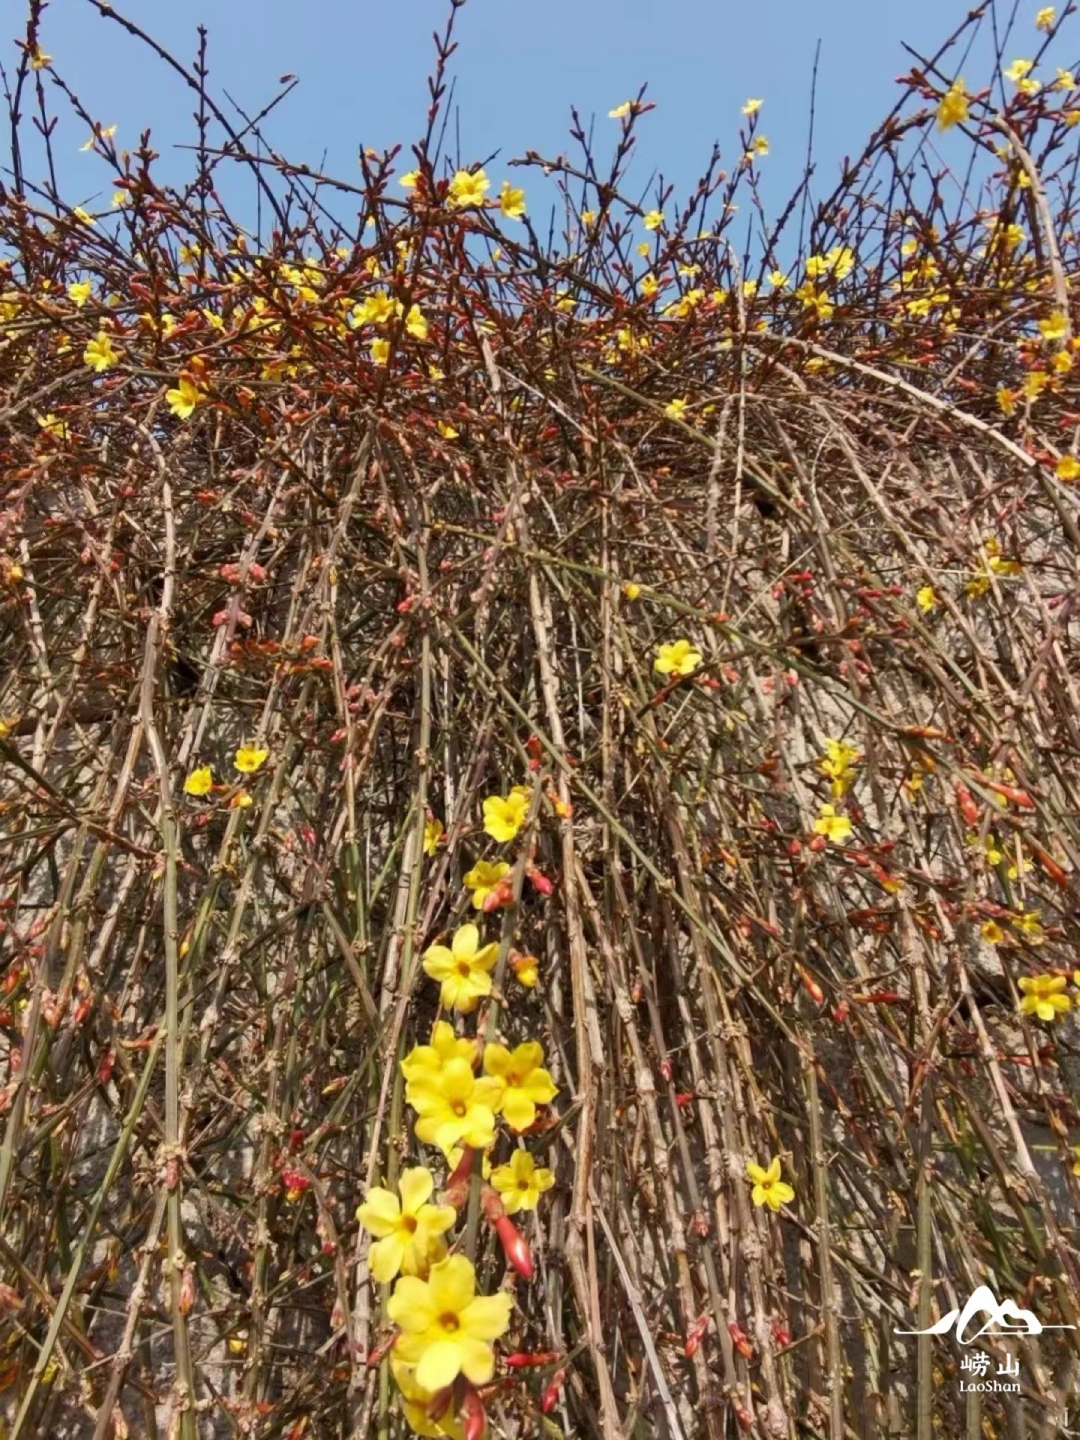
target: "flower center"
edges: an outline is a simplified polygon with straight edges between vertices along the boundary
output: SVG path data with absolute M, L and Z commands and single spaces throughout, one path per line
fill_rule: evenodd
M 469 977 L 471 973 L 471 966 L 469 962 L 461 959 L 457 964 L 456 968 L 459 975 L 465 978 Z
M 418 1225 L 416 1217 L 411 1215 L 404 1215 L 401 1220 L 401 1228 L 408 1234 L 412 1235 L 417 1231 Z
M 459 1118 L 464 1117 L 467 1113 L 467 1106 L 463 1100 L 457 1100 L 452 1102 L 450 1107 L 453 1113 Z
M 445 1332 L 451 1334 L 456 1332 L 460 1327 L 460 1323 L 457 1314 L 452 1312 L 447 1312 L 439 1317 L 439 1325 Z
M 523 1193 L 528 1191 L 530 1187 L 530 1183 L 528 1179 L 520 1179 L 517 1183 L 517 1188 Z

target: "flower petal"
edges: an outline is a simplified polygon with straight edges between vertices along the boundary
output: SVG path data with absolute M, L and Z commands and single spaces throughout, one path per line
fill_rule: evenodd
M 452 954 L 457 959 L 468 959 L 475 955 L 479 942 L 479 932 L 476 926 L 470 922 L 457 929 L 452 941 Z
M 453 954 L 446 946 L 434 945 L 428 949 L 423 958 L 423 969 L 428 976 L 437 981 L 443 981 L 455 973 L 454 960 Z
M 373 1244 L 369 1253 L 369 1266 L 371 1273 L 380 1284 L 389 1284 L 401 1270 L 406 1246 L 398 1231 Z
M 387 1316 L 406 1333 L 419 1335 L 428 1330 L 436 1323 L 439 1312 L 436 1307 L 431 1288 L 428 1283 L 415 1277 L 402 1277 L 397 1283 L 387 1305 Z
M 477 1296 L 460 1315 L 462 1331 L 472 1338 L 491 1342 L 503 1335 L 508 1328 L 513 1304 L 513 1297 L 504 1291 L 490 1296 Z
M 536 1107 L 524 1090 L 517 1087 L 511 1087 L 506 1090 L 502 1103 L 503 1114 L 509 1126 L 514 1130 L 520 1132 L 532 1125 L 536 1117 Z
M 362 1226 L 375 1236 L 380 1238 L 392 1233 L 396 1228 L 400 1218 L 401 1208 L 397 1197 L 384 1188 L 374 1187 L 368 1193 L 364 1201 L 357 1209 L 357 1218 Z
M 492 1347 L 483 1341 L 467 1335 L 459 1336 L 457 1343 L 461 1360 L 461 1368 L 467 1379 L 475 1385 L 483 1385 L 491 1380 L 494 1368 L 494 1358 Z
M 505 1046 L 494 1042 L 484 1046 L 483 1069 L 488 1076 L 504 1076 L 510 1067 L 511 1057 L 509 1050 Z
M 458 1340 L 438 1339 L 425 1349 L 416 1369 L 416 1378 L 420 1385 L 432 1392 L 440 1390 L 452 1384 L 462 1368 L 462 1348 Z
M 408 1168 L 401 1175 L 398 1186 L 401 1199 L 402 1213 L 414 1216 L 430 1197 L 434 1189 L 434 1180 L 430 1171 L 424 1166 Z
M 454 1255 L 433 1267 L 429 1278 L 432 1300 L 440 1314 L 452 1313 L 460 1315 L 473 1300 L 475 1295 L 475 1271 L 472 1263 L 464 1255 Z

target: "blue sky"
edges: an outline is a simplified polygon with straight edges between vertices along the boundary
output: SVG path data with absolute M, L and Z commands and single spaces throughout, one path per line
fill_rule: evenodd
M 532 148 L 544 154 L 573 153 L 568 131 L 572 104 L 586 123 L 595 118 L 598 157 L 607 162 L 619 127 L 606 113 L 647 81 L 656 109 L 643 120 L 632 178 L 642 191 L 656 169 L 687 193 L 717 138 L 729 167 L 739 159 L 740 106 L 748 96 L 764 97 L 760 123 L 772 151 L 761 167 L 763 192 L 771 212 L 778 210 L 796 182 L 805 156 L 812 67 L 816 43 L 821 41 L 816 120 L 817 195 L 832 189 L 843 154 L 856 152 L 899 93 L 893 79 L 913 64 L 901 40 L 928 54 L 961 22 L 969 7 L 963 0 L 829 0 L 731 4 L 713 0 L 548 0 L 541 7 L 508 0 L 469 0 L 458 13 L 450 146 L 467 163 L 501 151 L 488 170 L 498 184 L 505 160 Z M 120 8 L 190 65 L 200 19 L 210 28 L 211 87 L 253 114 L 274 95 L 279 75 L 295 72 L 301 83 L 267 122 L 269 141 L 291 158 L 319 164 L 346 179 L 357 180 L 356 148 L 407 144 L 422 132 L 434 47 L 431 32 L 444 24 L 447 0 L 399 0 L 393 5 L 341 0 L 194 0 L 179 6 L 148 0 L 120 0 Z M 192 160 L 173 148 L 194 140 L 193 94 L 158 61 L 84 0 L 51 0 L 40 35 L 58 70 L 101 124 L 118 124 L 117 144 L 133 145 L 141 128 L 150 125 L 166 178 L 179 180 Z M 112 184 L 103 161 L 78 151 L 88 132 L 82 121 L 66 117 L 56 133 L 58 167 L 67 196 L 107 206 Z M 1021 1 L 1011 54 L 1033 55 L 1035 2 Z M 964 63 L 970 85 L 986 82 L 990 35 Z M 227 197 L 244 212 L 253 182 L 237 178 Z M 537 179 L 508 171 L 536 195 Z M 40 157 L 31 157 L 31 177 L 43 174 Z M 999 15 L 1007 20 L 1012 0 L 999 0 Z

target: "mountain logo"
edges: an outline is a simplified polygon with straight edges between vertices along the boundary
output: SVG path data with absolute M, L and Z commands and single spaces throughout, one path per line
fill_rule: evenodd
M 951 1310 L 933 1325 L 925 1330 L 893 1330 L 897 1335 L 946 1335 L 955 1326 L 955 1337 L 960 1345 L 968 1345 L 984 1336 L 1037 1335 L 1048 1329 L 1075 1329 L 1075 1326 L 1045 1325 L 1030 1311 L 1019 1308 L 1010 1300 L 999 1302 L 990 1288 L 984 1285 L 977 1288 L 962 1309 Z M 970 1323 L 981 1314 L 990 1316 L 981 1327 L 968 1335 L 967 1330 Z

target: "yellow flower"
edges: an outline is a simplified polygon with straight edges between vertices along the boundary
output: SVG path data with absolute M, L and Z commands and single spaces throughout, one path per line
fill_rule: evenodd
M 1021 976 L 1017 983 L 1024 996 L 1019 1005 L 1021 1013 L 1033 1014 L 1040 1020 L 1051 1022 L 1060 1014 L 1068 1012 L 1071 1008 L 1071 1001 L 1068 995 L 1061 993 L 1066 987 L 1066 977 L 1048 974 L 1033 977 Z
M 608 118 L 612 118 L 621 119 L 630 114 L 633 107 L 633 102 L 628 100 L 608 111 Z
M 254 803 L 252 797 L 245 791 L 240 791 L 231 798 L 229 802 L 229 808 L 234 809 L 251 807 Z
M 834 314 L 835 307 L 827 293 L 819 288 L 808 280 L 794 291 L 794 295 L 803 302 L 804 308 L 815 310 L 818 319 L 827 320 Z
M 1041 944 L 1046 936 L 1037 911 L 1018 913 L 1010 917 L 1010 923 L 1026 937 L 1031 944 L 1036 945 Z
M 400 1199 L 383 1187 L 373 1187 L 355 1213 L 359 1223 L 377 1239 L 368 1253 L 370 1270 L 377 1281 L 386 1285 L 400 1273 L 413 1276 L 426 1274 L 430 1264 L 444 1259 L 447 1247 L 441 1237 L 456 1221 L 456 1212 L 452 1206 L 437 1206 L 428 1203 L 434 1189 L 434 1178 L 426 1167 L 414 1167 L 403 1171 L 398 1183 Z
M 494 942 L 480 948 L 478 927 L 470 923 L 459 928 L 453 936 L 450 948 L 437 944 L 430 947 L 424 954 L 423 969 L 428 976 L 441 984 L 441 1005 L 466 1013 L 475 1009 L 480 998 L 490 994 L 492 986 L 490 972 L 498 954 L 498 947 Z
M 775 289 L 782 289 L 787 286 L 789 277 L 786 273 L 777 269 L 773 269 L 769 274 L 769 280 Z
M 508 180 L 503 180 L 499 197 L 499 204 L 500 210 L 504 217 L 512 219 L 519 219 L 525 214 L 525 190 L 512 187 Z
M 513 1154 L 509 1163 L 495 1168 L 492 1172 L 491 1183 L 499 1194 L 507 1214 L 512 1215 L 521 1211 L 531 1210 L 537 1207 L 540 1195 L 554 1185 L 555 1177 L 549 1169 L 536 1167 L 533 1157 L 527 1150 L 518 1149 Z
M 1065 454 L 1056 462 L 1055 473 L 1058 478 L 1064 481 L 1070 482 L 1080 478 L 1080 461 L 1073 454 Z
M 542 1067 L 543 1050 L 539 1042 L 529 1041 L 518 1045 L 512 1053 L 505 1046 L 495 1043 L 487 1045 L 484 1050 L 483 1067 L 486 1074 L 497 1077 L 505 1084 L 501 1105 L 502 1112 L 511 1128 L 516 1131 L 524 1131 L 532 1125 L 536 1117 L 536 1107 L 550 1102 L 559 1091 L 547 1070 Z
M 68 295 L 77 308 L 81 309 L 92 296 L 93 289 L 91 281 L 71 282 L 67 288 Z
M 539 962 L 534 955 L 511 956 L 510 963 L 512 968 L 519 983 L 526 988 L 534 988 L 538 982 L 538 974 Z
M 179 418 L 186 419 L 190 417 L 198 405 L 205 399 L 205 395 L 188 375 L 180 375 L 176 387 L 167 390 L 166 397 L 170 411 Z
M 813 828 L 816 834 L 824 835 L 833 843 L 842 844 L 853 832 L 852 824 L 848 817 L 837 814 L 833 805 L 826 804 L 821 806 L 818 819 L 814 822 Z
M 354 312 L 356 324 L 368 324 L 385 325 L 402 313 L 401 301 L 396 300 L 385 290 L 373 291 Z
M 409 1081 L 406 1094 L 408 1101 L 417 1112 L 416 1136 L 425 1143 L 435 1145 L 445 1153 L 460 1145 L 483 1150 L 493 1143 L 495 1132 L 495 1113 L 502 1099 L 503 1081 L 493 1077 L 476 1077 L 468 1060 L 456 1057 L 448 1060 L 436 1071 L 421 1070 Z
M 481 910 L 487 897 L 498 887 L 499 883 L 510 871 L 510 865 L 505 862 L 491 862 L 480 860 L 463 878 L 464 886 L 471 891 L 473 908 Z
M 764 135 L 757 135 L 752 142 L 750 154 L 764 157 L 768 155 L 770 151 L 769 143 L 767 139 Z
M 249 774 L 257 772 L 268 758 L 269 750 L 245 744 L 237 749 L 234 761 L 235 769 L 242 773 Z
M 430 1393 L 448 1388 L 461 1373 L 474 1385 L 488 1384 L 494 1373 L 493 1341 L 506 1333 L 514 1300 L 507 1292 L 485 1297 L 475 1296 L 476 1279 L 473 1264 L 463 1255 L 452 1255 L 433 1266 L 427 1281 L 408 1275 L 398 1281 L 387 1307 L 388 1318 L 402 1331 L 393 1345 L 396 1357 L 416 1366 L 415 1381 Z
M 669 674 L 682 678 L 692 675 L 702 662 L 702 655 L 687 639 L 681 639 L 659 646 L 654 663 L 654 669 L 665 676 Z
M 642 242 L 635 247 L 638 254 L 643 257 L 647 257 L 650 252 L 650 246 L 648 242 Z
M 422 1075 L 437 1075 L 451 1059 L 464 1059 L 472 1069 L 479 1050 L 479 1042 L 474 1038 L 456 1036 L 452 1025 L 446 1021 L 438 1021 L 434 1024 L 429 1044 L 416 1046 L 400 1063 L 401 1071 L 408 1084 Z M 407 1089 L 407 1098 L 411 1099 Z
M 936 112 L 938 130 L 944 131 L 968 119 L 969 107 L 962 77 L 958 77 L 953 83 L 943 97 Z
M 659 283 L 654 273 L 648 272 L 641 279 L 639 283 L 642 294 L 647 298 L 651 299 L 655 297 L 659 289 Z
M 742 113 L 747 116 L 752 116 L 759 110 L 764 102 L 759 98 L 751 98 L 746 101 L 742 107 Z
M 30 52 L 30 58 L 31 68 L 35 70 L 40 70 L 51 64 L 53 57 L 49 54 L 45 53 L 39 46 L 36 45 Z
M 779 1210 L 782 1204 L 788 1203 L 794 1199 L 794 1189 L 781 1179 L 781 1162 L 779 1157 L 773 1157 L 767 1169 L 753 1163 L 747 1163 L 747 1175 L 753 1183 L 752 1200 L 755 1206 L 768 1205 L 774 1212 Z
M 119 362 L 121 357 L 114 347 L 110 336 L 105 331 L 99 331 L 87 344 L 83 353 L 83 362 L 99 374 Z
M 527 786 L 516 786 L 505 799 L 498 796 L 487 797 L 483 802 L 484 832 L 501 844 L 513 840 L 524 822 L 530 806 L 531 792 Z
M 665 407 L 664 412 L 665 416 L 670 419 L 678 420 L 682 419 L 689 403 L 686 398 L 674 398 Z
M 208 764 L 197 768 L 190 773 L 183 784 L 185 793 L 195 796 L 201 796 L 209 793 L 213 786 L 212 769 Z
M 408 333 L 418 340 L 427 340 L 429 327 L 427 319 L 417 304 L 412 304 L 406 316 L 405 323 Z
M 373 363 L 377 365 L 385 365 L 388 361 L 390 350 L 390 344 L 388 340 L 381 338 L 377 338 L 371 342 L 370 354 Z
M 627 582 L 623 587 L 623 593 L 626 599 L 630 601 L 634 601 L 640 596 L 641 588 L 636 582 Z
M 1073 1147 L 1073 1153 L 1075 1157 L 1071 1168 L 1074 1175 L 1080 1176 L 1080 1145 Z
M 1027 59 L 1017 59 L 1009 66 L 1003 69 L 1002 74 L 1016 85 L 1026 78 L 1034 67 L 1034 61 Z
M 48 412 L 46 415 L 37 417 L 37 423 L 45 432 L 60 441 L 66 441 L 69 437 L 69 430 L 65 421 L 52 412 Z
M 841 798 L 850 787 L 855 778 L 851 771 L 851 766 L 860 756 L 861 752 L 841 740 L 826 738 L 825 743 L 826 754 L 819 761 L 819 770 L 831 779 L 830 789 L 834 798 Z
M 414 189 L 418 182 L 420 175 L 419 170 L 413 169 L 402 174 L 399 180 L 399 185 L 405 189 Z
M 1054 6 L 1046 6 L 1038 10 L 1035 19 L 1035 26 L 1037 30 L 1041 30 L 1048 33 L 1052 30 L 1056 17 L 1056 11 Z
M 921 612 L 925 613 L 932 609 L 936 603 L 936 595 L 933 587 L 929 585 L 925 585 L 918 590 L 916 594 L 916 602 Z
M 438 420 L 438 430 L 443 439 L 449 440 L 453 440 L 459 437 L 460 432 L 451 424 L 442 420 Z
M 423 837 L 423 853 L 430 858 L 435 854 L 438 843 L 444 832 L 442 822 L 435 816 L 425 822 Z
M 1049 317 L 1039 321 L 1038 328 L 1043 339 L 1047 341 L 1054 341 L 1066 338 L 1069 331 L 1069 324 L 1068 317 L 1060 312 L 1053 312 Z
M 73 208 L 73 214 L 81 223 L 92 226 L 96 223 L 94 217 L 82 207 L 77 206 Z
M 663 212 L 654 208 L 646 213 L 643 218 L 643 224 L 646 229 L 650 231 L 657 231 L 663 222 L 664 218 Z
M 482 168 L 474 172 L 459 169 L 450 181 L 448 202 L 451 208 L 468 208 L 482 205 L 490 183 Z
M 993 920 L 988 920 L 983 923 L 980 932 L 982 937 L 987 943 L 995 945 L 1001 944 L 1006 938 L 1004 930 Z

